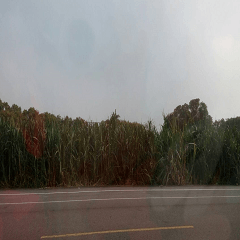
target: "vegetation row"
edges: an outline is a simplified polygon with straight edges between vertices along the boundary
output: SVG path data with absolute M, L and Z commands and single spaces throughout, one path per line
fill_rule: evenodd
M 71 186 L 137 185 L 173 185 L 196 184 L 238 184 L 240 180 L 240 117 L 217 121 L 213 122 L 208 112 L 206 104 L 197 99 L 193 99 L 188 104 L 180 105 L 171 113 L 164 117 L 164 122 L 159 131 L 150 120 L 145 124 L 134 123 L 120 120 L 115 111 L 110 118 L 99 123 L 87 122 L 80 118 L 72 119 L 68 117 L 63 118 L 46 112 L 41 114 L 33 108 L 22 111 L 20 107 L 14 104 L 10 107 L 8 103 L 0 101 L 0 188 Z

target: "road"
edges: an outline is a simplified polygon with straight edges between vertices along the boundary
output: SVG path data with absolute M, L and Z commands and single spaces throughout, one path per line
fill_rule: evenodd
M 0 190 L 0 239 L 8 240 L 15 239 L 63 239 L 67 240 L 78 239 L 99 239 L 103 240 L 118 239 L 173 239 L 214 239 L 219 240 L 224 239 L 240 239 L 240 186 L 179 186 L 177 187 L 133 187 L 69 188 L 6 190 Z

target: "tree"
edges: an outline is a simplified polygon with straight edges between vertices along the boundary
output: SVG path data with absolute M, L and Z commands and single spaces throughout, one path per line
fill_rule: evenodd
M 198 122 L 202 122 L 205 124 L 210 123 L 208 124 L 212 124 L 212 119 L 210 115 L 208 113 L 207 106 L 204 102 L 200 102 L 200 99 L 197 98 L 190 101 L 189 104 L 180 105 L 175 108 L 173 112 L 164 117 L 164 125 L 166 125 L 172 129 L 183 130 L 186 125 L 200 123 Z

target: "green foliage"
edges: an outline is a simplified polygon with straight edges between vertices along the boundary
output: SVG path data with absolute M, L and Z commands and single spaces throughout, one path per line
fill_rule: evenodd
M 175 108 L 174 112 L 164 117 L 164 123 L 160 133 L 156 138 L 155 144 L 158 152 L 157 159 L 158 159 L 152 183 L 157 184 L 217 184 L 234 184 L 239 183 L 240 177 L 240 154 L 239 150 L 240 142 L 240 118 L 229 119 L 225 122 L 223 119 L 212 123 L 212 119 L 208 114 L 206 103 L 200 103 L 200 99 L 194 99 L 188 104 Z
M 180 105 L 174 109 L 174 112 L 169 114 L 166 116 L 164 116 L 164 126 L 170 127 L 173 131 L 183 130 L 186 126 L 191 125 L 193 125 L 201 123 L 205 125 L 206 124 L 212 124 L 212 119 L 208 112 L 206 104 L 202 102 L 200 104 L 200 99 L 194 99 L 189 102 L 189 104 Z
M 146 129 L 143 125 L 119 120 L 119 114 L 113 113 L 109 119 L 100 123 L 89 123 L 80 118 L 72 119 L 67 117 L 63 118 L 48 113 L 40 114 L 33 108 L 22 112 L 15 104 L 11 109 L 0 111 L 1 131 L 0 139 L 1 143 L 0 155 L 1 157 L 1 166 L 0 185 L 3 187 L 28 187 L 67 186 L 103 184 L 123 184 L 133 182 L 140 184 L 144 184 L 150 181 L 150 165 L 153 149 L 153 135 L 151 131 Z
M 197 99 L 192 99 L 189 104 L 179 105 L 173 112 L 164 117 L 164 123 L 159 132 L 150 120 L 144 125 L 120 120 L 120 116 L 114 111 L 108 120 L 99 123 L 87 122 L 80 118 L 72 119 L 68 117 L 63 118 L 47 113 L 41 114 L 33 108 L 22 111 L 15 103 L 11 107 L 0 100 L 0 187 L 38 187 L 91 185 L 126 184 L 136 184 L 140 185 L 149 184 L 177 185 L 190 184 L 234 184 L 239 183 L 240 175 L 240 117 L 212 122 L 212 118 L 208 113 L 206 104 Z

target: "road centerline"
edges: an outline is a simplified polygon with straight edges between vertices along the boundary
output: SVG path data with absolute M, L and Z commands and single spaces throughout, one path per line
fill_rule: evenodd
M 164 230 L 182 229 L 190 229 L 195 228 L 192 226 L 175 226 L 171 227 L 167 227 L 149 228 L 131 229 L 113 230 L 104 231 L 88 232 L 79 233 L 69 234 L 56 235 L 46 236 L 42 236 L 41 239 L 53 238 L 68 237 L 84 236 L 88 235 L 101 234 L 120 233 L 129 232 L 149 231 Z

